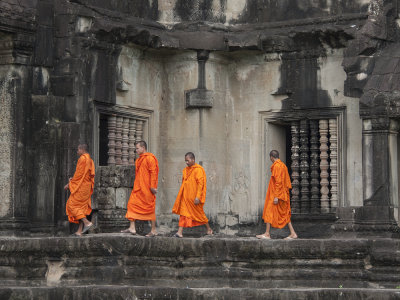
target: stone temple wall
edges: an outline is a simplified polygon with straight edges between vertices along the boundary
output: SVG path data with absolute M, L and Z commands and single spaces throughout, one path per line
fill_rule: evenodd
M 397 141 L 399 110 L 398 85 L 394 84 L 398 75 L 399 3 L 391 0 L 325 1 L 298 0 L 294 1 L 235 0 L 157 1 L 50 0 L 24 1 L 5 0 L 0 3 L 0 42 L 1 136 L 1 174 L 0 226 L 2 231 L 69 232 L 64 209 L 68 195 L 61 188 L 74 171 L 76 160 L 76 147 L 79 142 L 88 142 L 98 170 L 94 205 L 98 222 L 103 217 L 103 231 L 111 230 L 108 224 L 118 221 L 123 214 L 124 195 L 128 196 L 133 180 L 132 146 L 135 139 L 144 138 L 149 142 L 149 150 L 157 155 L 160 165 L 157 211 L 160 226 L 176 226 L 176 220 L 170 212 L 179 187 L 184 153 L 192 150 L 206 170 L 208 182 L 206 212 L 215 228 L 226 233 L 240 233 L 240 227 L 262 225 L 261 216 L 270 164 L 267 152 L 278 147 L 294 178 L 293 209 L 295 220 L 309 222 L 324 221 L 335 222 L 337 230 L 370 228 L 372 221 L 374 231 L 396 228 L 394 213 L 398 208 Z M 116 148 L 124 161 L 121 166 L 107 166 L 110 149 L 110 127 L 116 129 Z M 110 183 L 113 176 L 117 178 L 128 176 L 121 184 Z M 109 123 L 109 116 L 117 118 L 115 126 Z

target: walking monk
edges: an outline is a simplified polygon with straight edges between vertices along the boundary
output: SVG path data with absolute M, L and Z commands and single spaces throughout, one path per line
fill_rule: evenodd
M 206 175 L 203 167 L 195 163 L 195 155 L 191 152 L 185 153 L 185 160 L 187 167 L 183 169 L 182 183 L 174 205 L 172 211 L 174 213 L 180 215 L 178 232 L 175 235 L 175 237 L 183 238 L 183 227 L 191 227 L 205 225 L 207 229 L 207 234 L 212 236 L 213 232 L 209 225 L 203 209 L 206 197 Z
M 291 219 L 290 198 L 289 189 L 291 189 L 291 184 L 290 179 L 286 165 L 279 159 L 279 152 L 273 149 L 270 153 L 270 159 L 273 163 L 271 167 L 271 172 L 272 174 L 270 179 L 264 206 L 263 215 L 264 222 L 266 223 L 266 233 L 255 236 L 260 239 L 270 239 L 270 227 L 278 228 L 282 228 L 288 225 L 290 231 L 290 235 L 284 239 L 296 239 L 297 236 L 291 223 Z
M 77 153 L 79 157 L 74 175 L 70 179 L 68 184 L 64 188 L 65 190 L 69 189 L 71 194 L 67 201 L 66 208 L 66 213 L 70 223 L 79 223 L 78 229 L 75 235 L 80 236 L 94 226 L 86 217 L 91 214 L 91 196 L 93 192 L 94 184 L 95 170 L 94 163 L 89 154 L 87 144 L 80 144 L 78 147 Z
M 135 179 L 133 188 L 127 206 L 127 212 L 125 217 L 130 221 L 130 227 L 120 232 L 127 233 L 136 234 L 135 220 L 151 220 L 151 232 L 146 235 L 148 237 L 153 237 L 157 235 L 156 226 L 156 217 L 155 213 L 156 197 L 158 182 L 158 173 L 159 171 L 158 162 L 155 156 L 151 153 L 147 151 L 147 145 L 145 141 L 140 141 L 136 143 L 136 152 L 139 156 L 135 163 Z

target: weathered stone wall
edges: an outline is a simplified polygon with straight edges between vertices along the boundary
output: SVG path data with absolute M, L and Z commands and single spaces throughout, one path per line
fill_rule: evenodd
M 117 93 L 117 104 L 154 110 L 154 134 L 150 134 L 150 151 L 156 154 L 160 162 L 160 188 L 157 198 L 157 212 L 160 224 L 170 225 L 173 217 L 170 212 L 181 183 L 181 171 L 185 166 L 183 157 L 186 152 L 193 151 L 206 170 L 208 182 L 206 213 L 211 220 L 226 232 L 233 233 L 229 228 L 234 228 L 239 224 L 258 224 L 263 207 L 267 183 L 270 177 L 268 151 L 285 141 L 278 133 L 265 131 L 264 116 L 271 111 L 280 111 L 288 100 L 288 95 L 276 95 L 275 93 L 289 77 L 282 78 L 281 71 L 284 65 L 278 54 L 264 54 L 259 52 L 233 53 L 212 52 L 206 64 L 206 88 L 213 91 L 214 103 L 212 109 L 185 109 L 185 91 L 196 87 L 198 78 L 196 53 L 190 51 L 182 53 L 145 51 L 132 46 L 123 48 L 119 58 L 119 62 L 126 91 Z M 313 100 L 297 96 L 291 96 L 300 107 L 343 107 L 345 111 L 343 146 L 343 169 L 340 174 L 343 178 L 343 192 L 340 196 L 340 206 L 358 206 L 362 204 L 361 143 L 361 120 L 358 114 L 358 101 L 344 96 L 344 89 L 343 85 L 346 75 L 341 64 L 343 57 L 343 50 L 328 49 L 326 55 L 316 60 L 318 70 L 307 69 L 303 72 L 315 72 L 317 80 L 301 88 L 304 90 L 320 90 L 325 92 L 323 102 L 303 102 Z M 153 137 L 161 137 L 155 144 Z M 289 81 L 287 85 L 296 84 Z M 285 161 L 285 153 L 281 155 Z

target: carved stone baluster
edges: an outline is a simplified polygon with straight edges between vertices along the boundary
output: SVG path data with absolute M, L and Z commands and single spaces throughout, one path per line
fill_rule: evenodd
M 129 164 L 132 165 L 134 164 L 135 160 L 135 144 L 136 126 L 136 120 L 134 119 L 129 119 L 129 146 L 128 144 L 129 150 Z
M 291 199 L 291 209 L 293 213 L 300 213 L 300 190 L 299 185 L 300 187 L 299 176 L 300 178 L 299 170 L 300 166 L 299 157 L 300 159 L 299 150 L 299 122 L 294 120 L 291 124 L 291 138 L 292 142 L 291 149 L 291 162 L 292 160 L 291 167 L 292 172 L 291 175 L 292 180 Z
M 311 213 L 320 213 L 320 200 L 319 196 L 320 192 L 319 181 L 319 148 L 318 133 L 319 135 L 318 128 L 318 120 L 310 120 L 310 156 L 311 160 L 310 164 L 311 172 Z
M 108 118 L 108 157 L 107 164 L 110 165 L 115 165 L 115 140 L 116 120 L 116 116 L 114 115 L 110 115 Z
M 321 213 L 329 213 L 329 196 L 328 198 L 329 190 L 329 180 L 328 182 L 329 175 L 328 171 L 329 167 L 328 158 L 328 136 L 327 138 L 328 130 L 328 120 L 319 120 L 320 144 L 320 171 L 321 169 L 320 175 L 321 181 L 320 179 L 321 191 Z
M 136 142 L 143 140 L 143 127 L 144 121 L 142 120 L 137 120 L 136 125 Z
M 115 157 L 116 165 L 121 165 L 122 163 L 122 124 L 123 118 L 118 116 L 117 115 L 116 121 L 116 125 L 115 150 L 116 148 L 115 153 L 116 159 Z
M 128 165 L 128 148 L 129 148 L 128 144 L 129 136 L 128 138 L 129 128 L 129 118 L 123 118 L 122 129 L 122 165 Z
M 338 206 L 338 174 L 337 169 L 338 171 L 338 164 L 337 166 L 338 161 L 337 157 L 338 155 L 337 151 L 338 147 L 337 140 L 338 142 L 337 119 L 329 119 L 330 149 L 330 171 L 331 169 L 330 176 L 331 177 L 330 184 L 331 188 L 330 193 L 331 191 L 330 205 L 331 211 L 335 211 Z
M 301 212 L 306 213 L 310 212 L 310 200 L 309 179 L 309 137 L 308 139 L 309 131 L 309 127 L 308 120 L 304 119 L 300 121 L 300 159 L 301 181 Z

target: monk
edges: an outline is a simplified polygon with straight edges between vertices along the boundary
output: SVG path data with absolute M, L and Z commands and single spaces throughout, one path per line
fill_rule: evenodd
M 95 169 L 94 163 L 89 154 L 87 144 L 80 144 L 78 147 L 77 153 L 79 157 L 74 175 L 64 187 L 65 190 L 69 189 L 71 194 L 67 201 L 66 208 L 66 213 L 70 223 L 79 223 L 78 229 L 73 235 L 80 236 L 95 225 L 86 218 L 92 213 L 91 204 L 91 196 L 93 192 L 94 185 Z
M 182 183 L 172 210 L 173 213 L 180 215 L 179 224 L 179 228 L 177 232 L 174 236 L 179 238 L 183 238 L 183 227 L 191 227 L 205 225 L 207 229 L 207 235 L 212 235 L 213 232 L 209 225 L 203 209 L 206 197 L 206 175 L 203 167 L 195 163 L 195 155 L 191 152 L 185 153 L 185 160 L 187 167 L 183 169 Z
M 130 221 L 130 228 L 120 231 L 123 233 L 129 233 L 136 236 L 135 220 L 151 220 L 151 232 L 146 235 L 146 237 L 157 237 L 155 208 L 156 204 L 156 197 L 158 182 L 158 176 L 159 168 L 157 159 L 153 154 L 147 151 L 147 143 L 144 141 L 140 141 L 135 144 L 136 152 L 139 156 L 135 163 L 135 179 L 133 188 L 127 206 L 127 212 L 125 217 Z
M 279 152 L 273 149 L 270 153 L 270 159 L 273 163 L 271 167 L 271 173 L 272 173 L 267 192 L 263 213 L 263 218 L 266 225 L 266 232 L 263 234 L 255 236 L 260 239 L 271 239 L 270 234 L 270 227 L 279 228 L 284 228 L 287 224 L 290 231 L 290 235 L 284 239 L 289 240 L 298 238 L 291 223 L 291 219 L 290 198 L 289 189 L 291 189 L 291 182 L 286 165 L 279 159 Z

